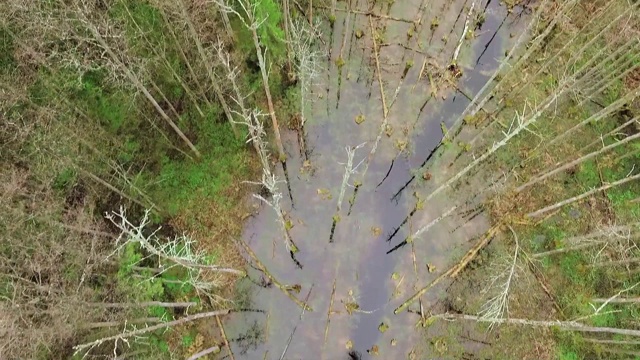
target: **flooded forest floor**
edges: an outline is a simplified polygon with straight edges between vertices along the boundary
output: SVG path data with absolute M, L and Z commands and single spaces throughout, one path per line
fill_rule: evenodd
M 569 163 L 599 138 L 604 144 L 619 138 L 608 138 L 637 115 L 638 58 L 633 37 L 637 30 L 637 14 L 620 3 L 561 2 L 435 1 L 370 2 L 355 0 L 317 6 L 314 17 L 325 17 L 319 47 L 323 48 L 318 74 L 305 97 L 308 105 L 283 135 L 287 156 L 286 167 L 280 169 L 284 224 L 279 224 L 272 208 L 255 199 L 243 236 L 252 265 L 248 279 L 239 282 L 237 307 L 262 310 L 259 314 L 232 313 L 225 327 L 236 359 L 342 359 L 353 358 L 416 359 L 571 359 L 633 356 L 633 345 L 623 332 L 610 339 L 599 332 L 570 332 L 566 327 L 589 326 L 600 329 L 638 329 L 637 310 L 623 304 L 601 301 L 626 288 L 630 292 L 639 273 L 630 266 L 638 252 L 632 240 L 640 209 L 636 200 L 640 189 L 634 180 L 637 157 L 631 141 L 609 153 L 570 165 L 551 181 L 537 181 L 524 191 L 519 185 L 560 164 Z M 607 74 L 579 67 L 599 58 L 613 70 Z M 618 59 L 614 44 L 629 46 L 628 58 Z M 499 84 L 475 111 L 487 84 Z M 625 237 L 623 251 L 602 237 Z M 537 323 L 498 324 L 498 319 L 532 320 Z M 594 24 L 588 14 L 595 12 L 611 23 Z M 599 239 L 599 249 L 574 239 Z M 601 118 L 592 119 L 613 104 L 621 104 Z M 573 95 L 563 98 L 566 84 L 573 86 Z M 624 136 L 633 137 L 639 129 L 628 127 Z M 571 140 L 555 141 L 569 131 Z M 296 121 L 301 116 L 305 120 L 303 128 Z M 602 346 L 616 341 L 613 349 Z

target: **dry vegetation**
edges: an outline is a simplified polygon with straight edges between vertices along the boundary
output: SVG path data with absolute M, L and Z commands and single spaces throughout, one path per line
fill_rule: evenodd
M 463 315 L 466 319 L 503 325 L 491 335 L 478 336 L 493 344 L 485 352 L 494 356 L 506 356 L 515 352 L 548 359 L 627 358 L 635 352 L 633 337 L 638 336 L 637 285 L 640 280 L 635 265 L 640 254 L 637 245 L 640 185 L 638 181 L 638 122 L 640 110 L 637 76 L 640 66 L 638 4 L 623 2 L 566 2 L 548 4 L 541 14 L 535 37 L 520 57 L 531 56 L 521 64 L 516 56 L 514 68 L 499 75 L 491 99 L 463 120 L 476 126 L 481 135 L 462 132 L 474 146 L 476 159 L 496 149 L 479 173 L 500 175 L 503 191 L 496 192 L 486 206 L 496 223 L 513 226 L 513 235 L 507 229 L 481 252 L 462 279 L 456 281 L 450 291 L 452 301 L 443 310 L 455 314 L 476 314 L 495 300 L 496 293 L 502 291 L 509 306 L 503 313 L 486 318 Z M 473 283 L 489 284 L 507 268 L 495 265 L 506 261 L 518 264 L 517 279 L 504 288 L 494 283 L 484 295 L 473 290 Z M 547 330 L 521 330 L 523 325 L 547 327 Z M 521 248 L 520 255 L 513 256 L 518 237 Z M 575 324 L 592 328 L 588 331 L 576 329 Z M 455 165 L 462 171 L 470 170 L 464 165 Z
M 0 4 L 0 197 L 0 358 L 54 359 L 85 355 L 109 357 L 162 358 L 172 353 L 189 356 L 198 351 L 223 344 L 219 335 L 203 337 L 197 325 L 170 322 L 192 320 L 183 315 L 201 311 L 209 325 L 217 326 L 209 310 L 228 309 L 238 273 L 219 270 L 240 268 L 245 264 L 239 249 L 229 239 L 240 234 L 243 220 L 250 214 L 242 202 L 254 187 L 242 183 L 255 177 L 259 165 L 242 138 L 246 130 L 233 123 L 240 99 L 248 108 L 264 103 L 265 94 L 253 90 L 269 86 L 252 67 L 256 51 L 243 48 L 251 34 L 217 4 L 198 1 L 141 1 L 133 0 L 77 1 L 5 1 Z M 280 67 L 281 45 L 269 36 L 278 22 L 266 21 L 256 31 L 271 55 L 266 66 Z M 288 91 L 275 71 L 270 77 L 274 101 L 281 101 Z M 264 8 L 255 8 L 261 18 L 278 18 L 273 1 L 263 1 Z M 144 230 L 135 228 L 148 208 L 150 218 Z M 131 224 L 118 227 L 121 206 Z M 237 76 L 237 83 L 222 81 L 232 70 Z M 217 55 L 221 49 L 228 54 L 226 65 Z M 170 324 L 176 331 L 163 331 Z M 137 335 L 133 330 L 150 329 Z M 112 223 L 105 215 L 116 216 Z

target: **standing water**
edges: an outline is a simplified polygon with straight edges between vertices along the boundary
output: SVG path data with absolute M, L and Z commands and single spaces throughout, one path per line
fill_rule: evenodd
M 349 351 L 358 352 L 365 358 L 376 354 L 385 359 L 403 359 L 422 342 L 415 323 L 421 318 L 414 313 L 394 314 L 394 309 L 448 266 L 453 258 L 462 254 L 469 240 L 487 229 L 486 219 L 474 215 L 468 202 L 475 194 L 460 192 L 442 193 L 427 202 L 419 200 L 456 172 L 449 164 L 434 156 L 427 171 L 423 166 L 446 132 L 499 65 L 514 33 L 522 27 L 525 9 L 516 7 L 510 11 L 498 1 L 447 0 L 382 2 L 372 7 L 366 0 L 351 0 L 349 11 L 345 2 L 339 2 L 334 22 L 323 29 L 326 55 L 323 59 L 323 73 L 316 79 L 305 110 L 308 158 L 301 154 L 296 134 L 286 134 L 283 138 L 288 154 L 287 166 L 289 186 L 281 185 L 285 200 L 296 200 L 282 205 L 291 224 L 290 235 L 300 251 L 296 255 L 299 265 L 294 262 L 285 247 L 280 226 L 272 209 L 263 205 L 247 223 L 243 239 L 274 278 L 289 289 L 290 293 L 312 309 L 304 311 L 256 268 L 239 286 L 243 297 L 236 306 L 264 311 L 235 313 L 227 322 L 227 333 L 236 359 L 349 359 Z M 348 157 L 347 149 L 360 145 L 353 158 L 354 173 L 350 176 L 340 212 L 335 211 Z M 417 238 L 407 238 L 410 234 L 446 213 L 455 203 L 460 206 Z M 437 295 L 427 294 L 419 303 L 426 309 L 437 300 Z M 458 143 L 450 145 L 460 157 L 473 156 Z

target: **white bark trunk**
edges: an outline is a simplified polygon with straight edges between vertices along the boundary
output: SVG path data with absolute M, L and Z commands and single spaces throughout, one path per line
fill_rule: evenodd
M 538 210 L 527 214 L 526 217 L 531 218 L 539 216 L 545 213 L 562 207 L 566 205 L 583 199 L 595 193 L 609 189 L 640 178 L 640 173 L 617 181 L 586 192 L 582 194 L 562 201 Z
M 583 162 L 593 158 L 601 154 L 617 147 L 625 144 L 633 140 L 640 138 L 640 133 L 638 133 L 604 147 L 599 150 L 583 156 L 577 159 L 563 165 L 543 174 L 516 188 L 516 192 L 520 192 L 527 188 L 552 176 L 562 171 L 566 170 Z

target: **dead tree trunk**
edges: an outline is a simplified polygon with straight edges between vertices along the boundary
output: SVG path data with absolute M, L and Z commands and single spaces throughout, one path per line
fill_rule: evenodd
M 138 90 L 142 92 L 147 99 L 153 106 L 159 114 L 171 127 L 176 133 L 187 145 L 194 153 L 198 159 L 202 156 L 193 144 L 171 119 L 162 108 L 151 94 L 133 72 L 123 63 L 106 42 L 98 30 L 91 24 L 87 23 L 87 27 L 96 40 L 116 65 L 134 85 Z
M 213 71 L 213 65 L 208 62 L 202 43 L 190 18 L 186 8 L 182 0 L 178 1 L 183 18 L 187 24 L 192 37 L 195 42 L 204 66 L 206 67 L 211 83 L 215 93 L 231 126 L 235 136 L 239 138 L 240 134 L 236 127 L 229 107 L 227 103 Z

